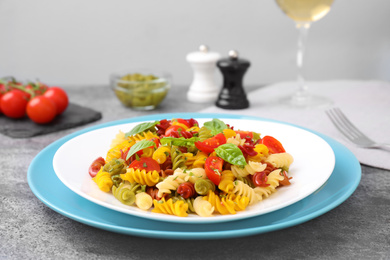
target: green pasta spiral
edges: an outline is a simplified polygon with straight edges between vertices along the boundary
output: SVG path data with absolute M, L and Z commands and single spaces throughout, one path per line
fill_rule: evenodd
M 204 126 L 202 126 L 199 130 L 198 134 L 201 142 L 202 141 L 203 141 L 207 139 L 212 137 L 213 135 L 211 134 L 211 130 L 207 128 Z
M 249 179 L 247 175 L 246 177 L 239 176 L 238 175 L 237 180 L 239 180 L 246 184 L 252 188 L 255 188 L 255 186 L 252 181 L 252 180 Z
M 125 171 L 125 161 L 122 159 L 118 159 L 114 158 L 109 162 L 104 165 L 103 170 L 104 172 L 108 172 L 112 176 L 120 174 L 123 174 Z
M 117 187 L 119 186 L 122 181 L 122 177 L 121 179 L 120 174 L 115 174 L 117 175 L 112 175 L 111 178 L 112 182 L 113 180 L 113 185 Z
M 122 203 L 130 206 L 134 204 L 136 197 L 135 195 L 142 190 L 142 186 L 140 184 L 136 183 L 131 184 L 127 182 L 121 182 L 118 187 L 114 186 L 112 188 L 112 192 L 115 198 L 119 200 Z
M 185 162 L 186 160 L 185 156 L 182 153 L 176 146 L 173 146 L 171 149 L 171 156 L 172 166 L 172 170 L 174 170 L 178 168 L 186 168 Z
M 195 191 L 200 195 L 205 196 L 203 195 L 207 195 L 210 190 L 214 192 L 215 190 L 215 185 L 211 180 L 207 179 L 197 179 L 194 186 L 195 187 Z

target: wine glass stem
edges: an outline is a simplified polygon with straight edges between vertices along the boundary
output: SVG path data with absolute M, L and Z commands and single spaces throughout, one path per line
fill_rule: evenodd
M 305 82 L 305 80 L 303 68 L 303 64 L 306 45 L 308 33 L 308 31 L 310 27 L 310 23 L 297 23 L 297 28 L 299 31 L 298 43 L 297 60 L 298 77 L 297 77 L 299 89 L 296 95 L 298 99 L 299 98 L 305 98 L 307 95 L 307 90 L 308 88 Z

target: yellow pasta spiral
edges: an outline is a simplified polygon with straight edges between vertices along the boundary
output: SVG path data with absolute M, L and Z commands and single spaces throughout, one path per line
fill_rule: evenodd
M 263 159 L 269 155 L 269 151 L 268 147 L 263 144 L 257 144 L 254 149 L 255 152 L 257 152 L 257 155 L 253 156 L 249 156 L 248 159 L 249 160 L 259 162 L 263 160 Z
M 147 172 L 144 168 L 143 170 L 138 169 L 134 170 L 134 168 L 128 168 L 125 174 L 120 174 L 120 177 L 124 180 L 126 180 L 132 183 L 136 182 L 142 185 L 153 186 L 157 183 L 159 182 L 159 174 L 156 170 Z
M 157 150 L 153 152 L 152 158 L 158 162 L 159 164 L 163 164 L 167 159 L 171 152 L 171 148 L 168 146 L 161 146 L 157 148 Z
M 206 153 L 199 151 L 194 157 L 194 161 L 192 165 L 193 168 L 203 168 L 203 167 L 208 156 Z
M 211 204 L 215 209 L 215 211 L 220 213 L 221 214 L 236 214 L 234 201 L 231 200 L 224 196 L 221 198 L 213 192 L 211 191 L 209 191 L 208 195 L 203 197 L 203 199 L 211 203 Z
M 106 172 L 103 171 L 103 166 L 99 171 L 98 173 L 93 179 L 98 186 L 100 190 L 105 191 L 103 192 L 108 192 L 110 191 L 112 186 L 113 186 L 113 182 L 111 179 L 110 173 Z
M 242 211 L 246 209 L 246 208 L 249 204 L 249 198 L 245 196 L 240 196 L 232 193 L 227 195 L 227 199 L 233 201 L 235 205 L 235 210 L 238 211 Z
M 221 178 L 218 188 L 226 193 L 230 193 L 234 189 L 234 185 L 233 181 L 235 180 L 235 177 L 231 170 L 223 170 L 221 174 Z
M 191 153 L 183 153 L 183 155 L 185 159 L 185 164 L 187 167 L 188 168 L 192 167 L 193 163 L 194 163 L 195 159 L 194 155 Z
M 233 130 L 229 128 L 226 129 L 225 130 L 224 128 L 223 133 L 226 138 L 227 139 L 233 137 L 237 136 L 236 135 L 236 132 Z
M 172 199 L 167 200 L 166 202 L 164 198 L 159 201 L 155 200 L 153 200 L 154 208 L 151 212 L 180 216 L 178 217 L 184 217 L 188 216 L 187 209 L 188 211 L 188 204 L 182 200 L 177 200 L 174 204 Z
M 111 159 L 116 159 L 120 158 L 122 154 L 121 151 L 123 152 L 129 149 L 130 149 L 131 146 L 135 144 L 135 141 L 127 139 L 125 139 L 125 140 L 119 143 L 114 146 L 107 152 L 106 159 L 107 162 L 113 160 Z
M 132 135 L 134 136 L 129 137 L 129 140 L 132 140 L 134 143 L 145 139 L 148 140 L 155 138 L 160 138 L 157 135 L 150 131 L 146 131 L 148 132 L 143 132 L 138 134 Z
M 111 161 L 112 159 L 116 159 L 120 158 L 122 154 L 121 151 L 124 152 L 131 148 L 136 142 L 146 139 L 149 140 L 154 138 L 158 138 L 158 136 L 152 132 L 148 131 L 149 132 L 145 132 L 128 137 L 123 141 L 122 142 L 118 142 L 118 140 L 112 142 L 116 144 L 116 145 L 111 148 L 107 153 L 106 157 L 106 161 Z M 155 150 L 151 148 L 147 148 L 143 150 L 143 153 L 141 157 L 151 157 L 154 151 Z

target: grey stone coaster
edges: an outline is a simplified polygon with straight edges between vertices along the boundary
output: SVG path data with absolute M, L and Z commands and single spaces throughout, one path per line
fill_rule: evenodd
M 2 114 L 0 114 L 0 133 L 13 138 L 27 138 L 35 136 L 42 135 L 59 131 L 87 124 L 98 120 L 102 118 L 102 114 L 101 113 L 86 107 L 71 103 L 69 103 L 68 107 L 62 114 L 58 116 L 51 122 L 47 124 L 37 124 L 32 121 L 27 117 L 20 119 L 12 119 L 8 118 Z

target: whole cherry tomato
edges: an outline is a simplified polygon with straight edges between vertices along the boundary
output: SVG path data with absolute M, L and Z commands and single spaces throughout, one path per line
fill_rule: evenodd
M 8 117 L 13 118 L 21 118 L 25 116 L 26 112 L 26 107 L 28 102 L 28 98 L 24 92 L 20 90 L 14 89 L 2 95 L 0 102 L 1 111 Z
M 220 133 L 210 138 L 203 141 L 204 142 L 200 141 L 195 142 L 195 146 L 200 150 L 203 152 L 207 153 L 211 153 L 215 150 L 214 149 L 221 145 L 226 143 L 226 138 L 223 133 Z
M 221 158 L 217 156 L 211 156 L 207 158 L 205 162 L 205 171 L 208 178 L 209 179 L 216 185 L 219 185 L 221 178 L 221 173 L 223 165 L 224 160 Z
M 285 151 L 284 147 L 282 145 L 278 140 L 271 136 L 264 136 L 261 140 L 261 142 L 260 143 L 265 145 L 269 149 L 269 153 L 273 154 L 278 153 L 284 153 Z
M 160 172 L 160 166 L 157 161 L 149 157 L 142 157 L 138 159 L 140 160 L 136 160 L 132 162 L 129 166 L 129 168 L 139 169 L 141 170 L 145 169 L 147 172 L 150 171 L 155 171 L 153 170 Z
M 28 102 L 26 111 L 29 118 L 36 123 L 41 124 L 49 123 L 50 122 L 55 118 L 56 114 L 56 107 L 54 103 L 49 99 L 44 96 L 37 96 L 33 98 Z
M 58 115 L 64 112 L 67 107 L 69 103 L 68 95 L 67 94 L 62 88 L 58 87 L 51 87 L 47 89 L 43 95 L 47 98 L 53 101 L 56 107 L 56 115 Z

